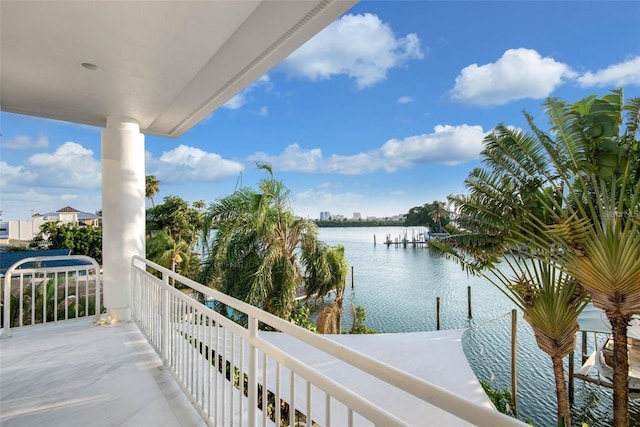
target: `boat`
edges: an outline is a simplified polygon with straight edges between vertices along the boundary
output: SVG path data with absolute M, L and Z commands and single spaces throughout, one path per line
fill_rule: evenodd
M 607 387 L 612 389 L 613 375 L 613 339 L 611 333 L 611 328 L 604 312 L 596 308 L 590 304 L 583 312 L 578 320 L 582 332 L 593 332 L 595 336 L 596 348 L 584 362 L 579 371 L 574 374 L 575 377 Z M 630 322 L 627 331 L 627 344 L 629 359 L 629 397 L 634 399 L 640 398 L 640 318 L 634 316 Z M 599 335 L 604 336 L 604 340 L 597 341 Z M 590 374 L 594 372 L 595 376 Z

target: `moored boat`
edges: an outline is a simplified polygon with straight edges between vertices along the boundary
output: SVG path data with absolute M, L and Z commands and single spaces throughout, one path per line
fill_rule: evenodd
M 584 362 L 580 370 L 575 373 L 575 377 L 611 388 L 613 379 L 613 340 L 611 334 L 611 328 L 604 312 L 590 305 L 584 311 L 579 318 L 580 328 L 582 332 L 593 332 L 596 337 L 596 348 Z M 627 329 L 627 344 L 629 359 L 629 388 L 630 398 L 636 399 L 640 397 L 640 321 L 639 317 L 633 317 Z M 606 337 L 598 343 L 597 336 Z M 594 370 L 595 367 L 595 377 L 589 374 Z

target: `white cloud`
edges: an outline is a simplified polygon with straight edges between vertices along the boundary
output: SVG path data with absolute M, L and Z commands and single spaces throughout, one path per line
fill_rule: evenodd
M 452 98 L 462 103 L 483 106 L 503 105 L 515 100 L 527 98 L 542 99 L 548 96 L 559 86 L 563 84 L 565 79 L 577 76 L 567 64 L 561 63 L 549 57 L 542 58 L 536 50 L 520 48 L 507 50 L 497 62 L 483 65 L 472 64 L 464 68 L 456 78 L 455 85 L 451 92 Z
M 313 81 L 326 80 L 336 75 L 346 75 L 355 80 L 358 89 L 372 86 L 386 79 L 387 72 L 391 69 L 399 66 L 412 59 L 421 59 L 423 55 L 418 36 L 413 33 L 397 39 L 389 24 L 384 23 L 375 15 L 366 13 L 362 15 L 346 15 L 334 22 L 288 57 L 281 65 L 285 72 L 290 76 L 306 78 Z
M 45 148 L 49 146 L 49 142 L 47 137 L 42 136 L 36 139 L 23 135 L 19 135 L 12 139 L 2 139 L 0 142 L 0 147 L 6 149 L 10 149 L 21 150 Z
M 620 87 L 628 85 L 640 85 L 640 56 L 636 57 L 621 63 L 612 65 L 605 69 L 594 72 L 588 72 L 584 74 L 577 79 L 579 84 L 583 87 Z
M 40 185 L 50 187 L 81 188 L 99 188 L 101 184 L 101 169 L 100 162 L 93 157 L 93 151 L 85 148 L 80 144 L 73 142 L 66 142 L 58 147 L 53 154 L 47 153 L 43 153 L 35 154 L 28 158 L 25 167 L 31 172 L 38 176 L 34 180 Z
M 293 171 L 311 173 L 317 172 L 322 168 L 323 158 L 321 149 L 304 150 L 297 144 L 290 144 L 281 154 L 276 156 L 272 156 L 264 152 L 258 152 L 247 159 L 252 162 L 258 161 L 272 164 L 276 170 L 289 171 Z
M 235 161 L 224 159 L 219 154 L 206 152 L 199 148 L 187 146 L 182 144 L 177 147 L 164 153 L 156 160 L 147 152 L 147 160 L 149 173 L 153 174 L 161 181 L 167 183 L 172 183 L 190 181 L 218 181 L 231 176 L 237 176 L 243 169 L 243 165 Z
M 341 193 L 337 192 L 333 192 L 331 186 L 328 184 L 324 184 L 298 193 L 295 196 L 296 201 L 304 202 L 305 201 L 312 201 L 316 204 L 325 205 L 334 205 L 346 203 L 350 203 L 355 201 L 362 200 L 364 196 L 361 194 L 350 192 L 345 192 Z
M 242 108 L 245 104 L 249 103 L 252 99 L 251 93 L 259 88 L 264 87 L 269 87 L 271 82 L 269 77 L 266 73 L 242 91 L 233 97 L 222 106 L 223 107 L 228 109 L 235 110 Z
M 346 175 L 360 175 L 381 170 L 391 172 L 423 164 L 456 165 L 478 158 L 482 147 L 482 142 L 487 133 L 480 126 L 462 125 L 457 126 L 437 125 L 433 133 L 411 136 L 401 139 L 392 139 L 383 144 L 380 148 L 351 155 L 338 155 L 324 156 L 321 149 L 305 149 L 296 144 L 289 145 L 281 154 L 275 155 L 259 152 L 248 158 L 249 161 L 258 161 L 270 163 L 277 170 L 288 172 L 321 173 L 332 173 Z
M 400 104 L 403 104 L 410 103 L 414 101 L 414 98 L 410 96 L 402 96 L 396 101 Z
M 269 115 L 269 111 L 268 106 L 264 106 L 259 109 L 257 114 L 260 116 L 265 117 L 266 117 Z
M 381 149 L 382 154 L 387 164 L 385 168 L 390 171 L 409 167 L 415 164 L 438 164 L 452 166 L 478 158 L 479 154 L 482 149 L 482 141 L 486 134 L 481 126 L 459 125 L 461 126 L 439 125 L 434 128 L 434 133 L 407 137 L 401 140 L 393 139 L 386 142 Z
M 23 166 L 12 166 L 5 162 L 0 160 L 0 184 L 5 190 L 8 185 L 27 183 L 32 182 L 37 176 L 32 172 L 27 169 Z

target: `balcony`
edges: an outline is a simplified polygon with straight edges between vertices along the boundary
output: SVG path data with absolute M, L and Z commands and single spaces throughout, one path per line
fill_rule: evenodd
M 24 260 L 20 269 L 8 269 L 3 285 L 3 337 L 0 341 L 2 392 L 0 400 L 0 424 L 5 425 L 97 425 L 102 426 L 181 425 L 456 425 L 510 426 L 523 424 L 494 410 L 465 360 L 460 344 L 461 331 L 396 334 L 323 336 L 308 331 L 174 273 L 138 256 L 132 262 L 131 306 L 133 322 L 112 322 L 95 307 L 100 307 L 101 290 L 99 267 L 84 257 L 53 257 Z M 75 259 L 85 264 L 61 265 L 55 264 L 59 258 Z M 198 301 L 215 301 L 216 311 Z

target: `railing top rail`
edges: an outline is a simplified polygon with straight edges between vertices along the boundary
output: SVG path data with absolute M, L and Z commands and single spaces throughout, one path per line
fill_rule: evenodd
M 149 266 L 162 273 L 175 278 L 182 284 L 186 285 L 194 290 L 223 303 L 277 329 L 350 364 L 355 367 L 444 410 L 478 426 L 520 426 L 525 424 L 518 420 L 498 412 L 494 409 L 473 403 L 458 395 L 418 377 L 412 375 L 395 367 L 298 326 L 249 304 L 189 279 L 155 263 L 135 255 L 132 260 L 132 265 L 137 268 L 136 262 Z
M 77 269 L 82 270 L 95 268 L 99 272 L 100 266 L 94 258 L 82 255 L 61 255 L 57 256 L 30 257 L 21 259 L 10 266 L 5 273 L 5 278 L 13 274 L 24 274 L 39 270 L 70 270 Z M 25 264 L 52 261 L 70 261 L 82 261 L 83 263 L 79 264 L 60 266 L 37 266 L 25 268 L 18 268 Z

